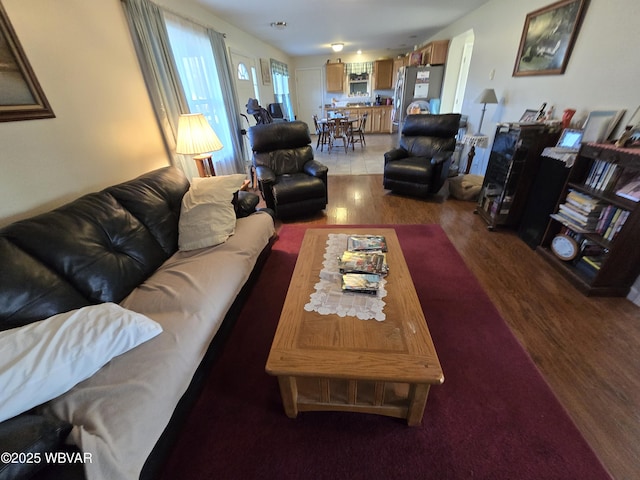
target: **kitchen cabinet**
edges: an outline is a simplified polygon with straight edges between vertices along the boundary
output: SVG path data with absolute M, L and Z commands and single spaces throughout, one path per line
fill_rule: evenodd
M 368 117 L 365 127 L 365 133 L 392 133 L 392 124 L 391 120 L 392 106 L 383 105 L 381 106 L 367 106 L 337 107 L 333 107 L 325 109 L 325 116 L 329 116 L 329 112 L 333 112 L 333 115 L 339 114 L 344 116 L 359 117 L 366 113 Z
M 408 65 L 408 58 L 407 56 L 404 56 L 394 59 L 393 64 L 393 77 L 392 84 L 395 88 L 396 83 L 397 85 L 397 81 L 398 73 L 400 68 Z
M 374 77 L 373 90 L 389 90 L 393 88 L 393 83 L 394 63 L 393 59 L 384 59 L 374 61 Z
M 372 114 L 367 121 L 371 123 L 371 131 L 377 133 L 391 133 L 391 116 L 392 106 L 382 106 L 372 110 Z
M 346 69 L 345 71 L 346 64 L 342 63 L 327 63 L 326 66 L 325 77 L 326 75 L 326 91 L 329 92 L 340 92 L 340 93 L 344 91 L 344 84 L 346 73 Z
M 440 40 L 428 43 L 421 51 L 422 53 L 422 65 L 444 65 L 446 62 L 449 44 L 449 40 Z

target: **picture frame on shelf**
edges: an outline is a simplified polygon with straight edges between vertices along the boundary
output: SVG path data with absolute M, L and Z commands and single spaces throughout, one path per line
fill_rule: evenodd
M 632 116 L 626 124 L 626 125 L 630 126 L 630 135 L 628 140 L 624 147 L 629 148 L 640 148 L 640 107 L 638 107 Z
M 414 66 L 421 65 L 422 63 L 422 52 L 420 51 L 413 51 L 409 56 L 409 66 Z
M 551 75 L 558 75 L 564 73 L 583 18 L 588 4 L 588 0 L 562 0 L 527 14 L 512 76 Z
M 601 143 L 608 140 L 615 128 L 626 111 L 627 110 L 602 110 L 600 111 L 591 111 L 588 116 L 583 127 L 583 143 Z
M 50 118 L 56 117 L 40 85 L 3 7 L 0 2 L 0 121 L 13 121 Z
M 534 109 L 526 109 L 519 121 L 519 123 L 531 123 L 536 122 L 536 121 L 539 111 Z

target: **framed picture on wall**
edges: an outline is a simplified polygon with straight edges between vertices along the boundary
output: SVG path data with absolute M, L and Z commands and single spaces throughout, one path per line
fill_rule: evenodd
M 260 60 L 260 64 L 262 81 L 263 85 L 270 85 L 271 83 L 271 74 L 270 63 L 268 59 L 265 59 L 261 58 Z
M 0 121 L 11 121 L 46 118 L 51 118 L 55 116 L 41 88 L 15 33 L 2 4 L 0 4 Z
M 512 76 L 549 75 L 564 74 L 568 60 L 587 6 L 587 0 L 562 0 L 548 6 L 527 14 Z

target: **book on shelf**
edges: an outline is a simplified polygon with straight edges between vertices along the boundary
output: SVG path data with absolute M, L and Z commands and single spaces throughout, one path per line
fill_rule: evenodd
M 615 238 L 621 229 L 625 222 L 630 212 L 622 209 L 617 209 L 608 226 L 606 230 L 603 235 L 606 240 L 611 241 Z
M 588 233 L 593 231 L 583 226 L 576 224 L 573 220 L 558 213 L 549 215 L 551 218 L 559 222 L 573 231 L 579 233 Z
M 640 202 L 640 173 L 636 177 L 620 185 L 616 191 L 616 195 L 617 195 L 635 202 Z
M 381 280 L 381 276 L 377 274 L 357 273 L 345 273 L 342 277 L 342 290 L 346 292 L 361 293 L 374 295 L 378 292 Z
M 339 258 L 338 264 L 340 273 L 370 273 L 382 275 L 386 275 L 388 272 L 388 266 L 386 262 L 386 254 L 378 252 L 354 251 L 345 251 Z
M 584 274 L 586 277 L 591 278 L 595 277 L 600 270 L 602 262 L 602 257 L 582 256 L 575 264 L 576 269 Z
M 567 194 L 565 201 L 585 213 L 590 213 L 594 211 L 598 211 L 602 210 L 603 206 L 602 202 L 586 194 L 570 189 Z
M 623 169 L 616 164 L 596 159 L 592 166 L 585 182 L 585 185 L 595 190 L 604 191 L 610 191 L 614 186 L 622 173 Z
M 595 210 L 589 213 L 585 213 L 576 207 L 570 204 L 566 203 L 559 205 L 559 211 L 558 213 L 571 219 L 578 224 L 584 226 L 591 226 L 595 227 L 597 223 L 600 216 L 600 212 Z
M 380 235 L 350 235 L 347 240 L 347 251 L 376 251 L 387 252 L 387 245 L 385 237 Z

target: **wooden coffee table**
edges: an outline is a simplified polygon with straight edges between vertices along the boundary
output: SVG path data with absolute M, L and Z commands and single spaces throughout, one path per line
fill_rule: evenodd
M 381 228 L 333 228 L 329 229 L 308 229 L 305 234 L 266 365 L 267 373 L 277 376 L 285 412 L 292 419 L 301 411 L 333 410 L 379 414 L 406 419 L 409 426 L 420 425 L 430 386 L 442 384 L 444 377 L 409 271 L 394 230 Z M 385 236 L 388 244 L 387 262 L 390 269 L 386 285 L 387 295 L 384 299 L 386 319 L 382 322 L 308 312 L 304 310 L 318 280 L 329 233 L 364 234 L 379 234 Z

